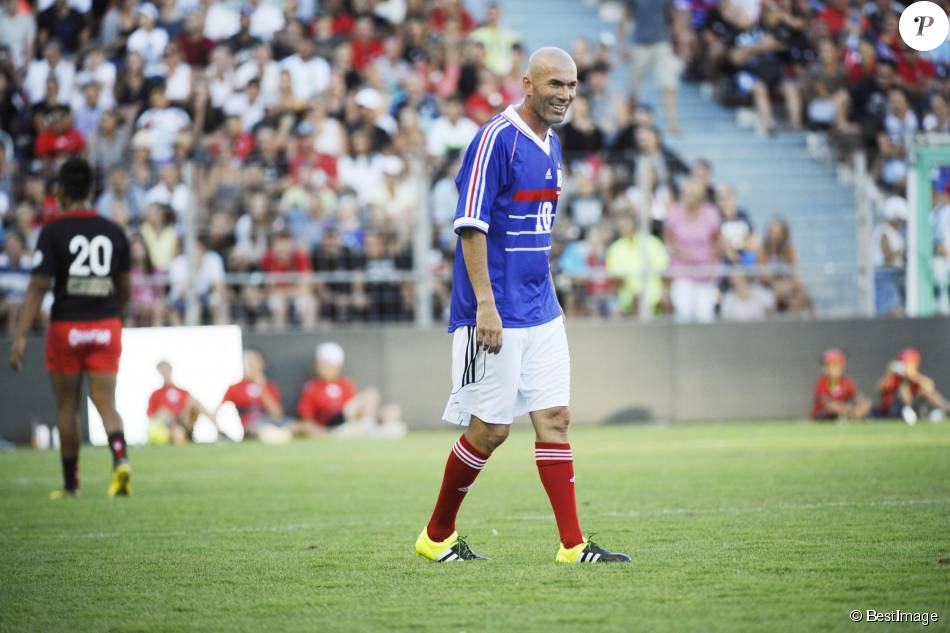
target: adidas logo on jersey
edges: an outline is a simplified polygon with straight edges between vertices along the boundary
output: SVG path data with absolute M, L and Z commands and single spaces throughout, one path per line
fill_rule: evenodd
M 548 180 L 552 179 L 552 173 L 550 169 L 549 167 L 546 173 L 545 179 Z

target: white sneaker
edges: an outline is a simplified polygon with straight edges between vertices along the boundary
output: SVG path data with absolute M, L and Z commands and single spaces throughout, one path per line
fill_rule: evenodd
M 904 421 L 909 425 L 914 425 L 918 420 L 918 416 L 915 410 L 910 406 L 904 406 L 902 409 L 901 414 Z

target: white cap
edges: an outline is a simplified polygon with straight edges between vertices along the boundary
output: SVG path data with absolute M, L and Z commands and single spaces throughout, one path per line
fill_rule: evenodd
M 884 217 L 888 220 L 894 220 L 896 219 L 907 220 L 909 215 L 908 203 L 902 196 L 891 196 L 885 201 L 883 212 Z
M 382 95 L 376 90 L 372 88 L 363 88 L 356 93 L 355 98 L 355 103 L 359 106 L 365 107 L 372 110 L 378 109 L 382 104 Z
M 159 15 L 157 8 L 153 5 L 149 3 L 144 3 L 138 8 L 138 12 L 149 17 L 153 20 L 157 19 Z
M 342 367 L 345 357 L 343 348 L 338 344 L 334 342 L 326 342 L 317 346 L 315 354 L 317 361 L 325 361 L 337 367 Z

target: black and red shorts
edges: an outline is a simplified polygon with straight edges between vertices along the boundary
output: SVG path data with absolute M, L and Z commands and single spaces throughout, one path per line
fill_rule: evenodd
M 87 371 L 117 373 L 121 351 L 121 319 L 113 317 L 94 321 L 53 321 L 50 325 L 47 339 L 46 354 L 46 367 L 49 372 L 76 373 Z

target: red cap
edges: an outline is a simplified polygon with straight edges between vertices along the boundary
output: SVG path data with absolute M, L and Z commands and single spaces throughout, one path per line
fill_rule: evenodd
M 910 347 L 903 349 L 898 355 L 896 359 L 906 364 L 911 364 L 916 366 L 920 364 L 921 358 L 920 352 L 917 349 Z
M 846 357 L 843 351 L 838 348 L 831 348 L 824 351 L 822 355 L 822 362 L 825 364 L 835 364 L 843 366 L 846 364 Z

